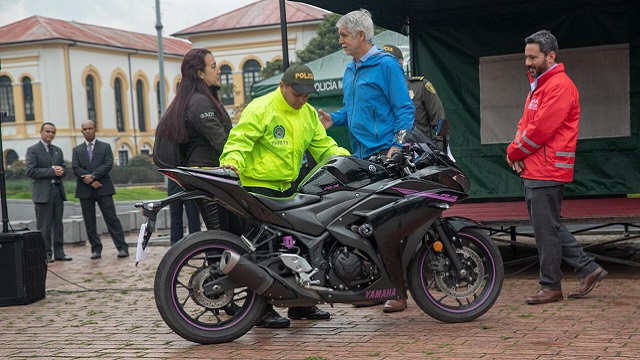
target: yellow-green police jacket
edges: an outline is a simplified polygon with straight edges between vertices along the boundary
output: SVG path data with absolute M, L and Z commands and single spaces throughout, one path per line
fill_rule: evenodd
M 239 122 L 231 131 L 220 159 L 220 165 L 233 165 L 239 170 L 240 178 L 243 186 L 267 188 L 283 192 L 287 190 L 298 177 L 304 152 L 307 148 L 318 162 L 335 155 L 350 155 L 347 150 L 338 146 L 332 138 L 326 135 L 326 131 L 320 122 L 316 110 L 307 103 L 299 110 L 293 109 L 285 100 L 279 88 L 271 93 L 253 100 L 243 111 Z

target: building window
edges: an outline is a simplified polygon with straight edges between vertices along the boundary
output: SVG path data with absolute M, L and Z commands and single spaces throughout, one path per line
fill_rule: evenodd
M 142 149 L 141 152 L 142 155 L 150 156 L 150 150 L 148 149 Z
M 224 105 L 234 105 L 234 91 L 232 70 L 229 65 L 222 65 L 220 68 L 221 72 L 220 76 L 221 88 L 220 92 L 221 92 L 222 101 Z
M 244 64 L 243 71 L 243 78 L 245 99 L 245 103 L 249 103 L 251 100 L 251 86 L 256 82 L 261 81 L 260 74 L 260 64 L 255 60 L 249 60 Z
M 0 112 L 6 112 L 7 116 L 5 117 L 4 121 L 9 122 L 15 122 L 15 114 L 14 107 L 13 90 L 11 80 L 8 76 L 2 75 L 4 76 L 0 76 Z
M 24 104 L 25 117 L 27 121 L 31 121 L 35 120 L 34 107 L 33 93 L 32 89 L 31 80 L 29 77 L 23 77 L 22 81 Z
M 139 129 L 142 133 L 146 131 L 146 118 L 144 94 L 144 86 L 142 80 L 137 80 L 136 85 L 137 109 L 138 119 L 139 125 Z
M 87 113 L 88 119 L 93 120 L 96 128 L 98 128 L 96 112 L 95 94 L 95 90 L 94 79 L 92 75 L 88 75 L 86 78 L 86 84 L 87 106 Z
M 122 87 L 122 82 L 120 78 L 116 78 L 114 82 L 114 89 L 116 113 L 116 119 L 117 131 L 121 132 L 125 131 L 124 112 L 123 108 Z
M 18 154 L 14 150 L 10 149 L 6 151 L 5 159 L 5 163 L 7 167 L 9 167 L 14 163 L 19 160 Z
M 128 151 L 126 150 L 119 150 L 118 153 L 119 166 L 124 166 L 128 165 L 129 156 L 128 155 Z

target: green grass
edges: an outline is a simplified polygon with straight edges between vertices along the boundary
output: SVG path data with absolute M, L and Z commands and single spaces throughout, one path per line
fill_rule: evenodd
M 113 197 L 114 201 L 123 201 L 152 200 L 167 198 L 167 191 L 160 186 L 116 186 L 116 193 Z M 6 182 L 7 197 L 10 199 L 32 199 L 31 188 L 31 180 L 20 180 L 8 179 Z M 76 202 L 80 202 L 75 196 L 75 189 L 76 185 L 75 181 L 64 181 L 64 185 L 67 196 L 67 200 Z

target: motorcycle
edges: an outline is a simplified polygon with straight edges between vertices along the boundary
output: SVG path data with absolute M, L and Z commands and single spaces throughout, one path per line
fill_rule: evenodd
M 136 204 L 149 220 L 141 229 L 140 238 L 144 249 L 153 233 L 158 212 L 173 201 L 205 197 L 215 200 L 250 224 L 241 236 L 218 230 L 209 230 L 188 235 L 167 251 L 157 269 L 154 286 L 155 301 L 159 312 L 168 326 L 184 339 L 203 344 L 230 342 L 247 333 L 260 320 L 267 303 L 280 307 L 305 306 L 327 303 L 357 304 L 375 300 L 406 299 L 408 290 L 420 309 L 437 320 L 447 323 L 472 321 L 489 310 L 500 294 L 504 276 L 503 262 L 498 248 L 476 222 L 466 218 L 441 216 L 444 211 L 468 197 L 470 182 L 460 168 L 433 142 L 416 129 L 407 136 L 401 151 L 389 159 L 380 155 L 364 160 L 349 156 L 334 157 L 320 163 L 301 181 L 296 194 L 288 198 L 277 199 L 245 191 L 234 171 L 220 168 L 209 170 L 193 168 L 160 169 L 163 173 L 186 190 L 169 198 Z

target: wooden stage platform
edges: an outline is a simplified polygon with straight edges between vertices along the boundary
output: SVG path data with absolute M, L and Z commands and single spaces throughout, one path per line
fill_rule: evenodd
M 640 238 L 640 234 L 631 234 L 630 229 L 640 229 L 640 198 L 621 198 L 575 199 L 564 199 L 561 214 L 563 225 L 588 225 L 572 232 L 576 234 L 583 234 L 616 225 L 622 226 L 621 237 L 584 246 L 590 255 L 598 259 L 625 264 L 631 266 L 640 267 L 640 263 L 592 252 L 599 246 Z M 525 200 L 519 201 L 470 203 L 461 203 L 444 212 L 443 216 L 447 217 L 458 216 L 468 218 L 479 222 L 492 236 L 496 234 L 507 234 L 511 237 L 509 241 L 515 251 L 516 245 L 526 245 L 517 242 L 517 236 L 525 236 L 532 237 L 531 232 L 525 233 L 518 231 L 518 227 L 530 226 Z M 505 241 L 500 239 L 493 238 L 497 241 Z

